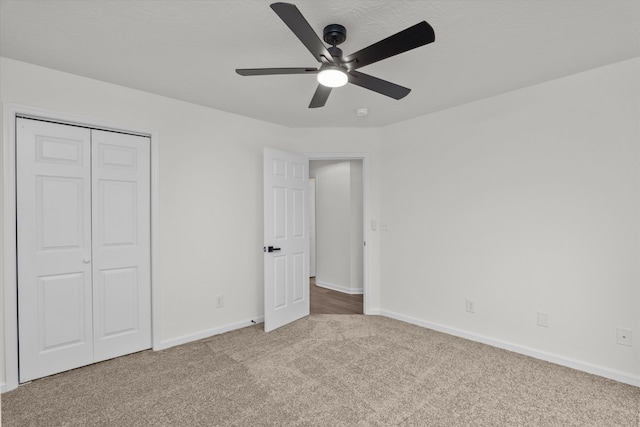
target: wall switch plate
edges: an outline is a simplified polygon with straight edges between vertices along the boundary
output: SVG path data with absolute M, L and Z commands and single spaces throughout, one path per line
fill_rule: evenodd
M 216 308 L 220 308 L 224 307 L 224 296 L 222 295 L 220 295 L 216 297 Z
M 632 345 L 632 331 L 629 329 L 617 328 L 617 344 L 631 347 Z
M 466 301 L 466 311 L 470 313 L 475 313 L 475 301 L 468 299 Z
M 549 314 L 545 312 L 537 312 L 537 325 L 543 327 L 549 327 Z

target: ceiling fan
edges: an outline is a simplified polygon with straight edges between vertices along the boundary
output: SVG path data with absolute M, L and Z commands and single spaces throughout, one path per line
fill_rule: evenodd
M 343 86 L 348 82 L 398 100 L 406 96 L 411 89 L 356 71 L 362 67 L 435 41 L 435 34 L 433 28 L 425 20 L 350 55 L 344 56 L 342 50 L 336 46 L 346 41 L 346 28 L 338 24 L 331 24 L 325 27 L 323 33 L 323 40 L 332 46 L 327 48 L 317 35 L 296 6 L 288 3 L 279 2 L 269 5 L 320 63 L 319 68 L 274 68 L 236 69 L 237 73 L 244 76 L 295 74 L 316 74 L 319 84 L 308 108 L 316 108 L 324 106 L 333 88 Z

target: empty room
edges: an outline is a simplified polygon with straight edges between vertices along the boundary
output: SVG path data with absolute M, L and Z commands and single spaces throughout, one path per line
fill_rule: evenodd
M 0 86 L 2 150 L 0 260 L 0 409 L 2 426 L 108 425 L 113 426 L 339 426 L 640 426 L 640 0 L 269 1 L 263 0 L 0 0 Z M 321 293 L 358 304 L 348 315 L 317 309 L 313 298 Z M 338 180 L 345 185 L 337 192 L 327 192 Z

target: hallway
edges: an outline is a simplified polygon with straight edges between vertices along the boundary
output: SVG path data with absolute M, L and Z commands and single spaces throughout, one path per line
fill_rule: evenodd
M 351 295 L 317 286 L 313 276 L 310 280 L 310 314 L 363 314 L 363 294 Z

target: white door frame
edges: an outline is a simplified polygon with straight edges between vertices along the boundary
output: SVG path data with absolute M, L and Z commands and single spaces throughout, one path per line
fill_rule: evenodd
M 373 314 L 369 307 L 370 302 L 369 295 L 369 280 L 370 252 L 368 248 L 368 229 L 367 224 L 369 224 L 369 206 L 368 204 L 370 187 L 369 176 L 369 158 L 367 153 L 303 153 L 308 157 L 309 161 L 320 160 L 362 160 L 363 174 L 363 266 L 363 314 Z
M 309 226 L 310 240 L 313 244 L 310 245 L 309 254 L 309 277 L 316 277 L 316 211 L 316 182 L 315 178 L 309 178 Z
M 160 343 L 160 288 L 158 283 L 159 271 L 159 196 L 158 188 L 159 178 L 159 141 L 158 132 L 154 130 L 110 122 L 16 104 L 5 104 L 3 110 L 3 247 L 3 288 L 5 383 L 1 385 L 1 393 L 17 388 L 19 379 L 18 363 L 17 262 L 16 244 L 17 240 L 16 219 L 16 164 L 15 160 L 16 126 L 16 117 L 21 115 L 66 124 L 77 125 L 99 129 L 137 134 L 150 137 L 151 143 L 151 297 L 152 346 L 155 350 Z

